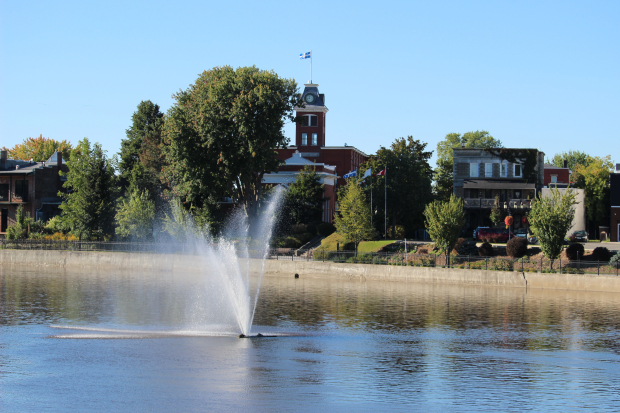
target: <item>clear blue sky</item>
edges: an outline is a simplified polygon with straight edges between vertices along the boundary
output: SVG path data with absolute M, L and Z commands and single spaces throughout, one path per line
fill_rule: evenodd
M 76 142 L 84 137 L 101 143 L 110 156 L 118 151 L 139 101 L 152 100 L 165 111 L 174 103 L 170 95 L 194 82 L 201 71 L 222 65 L 240 66 L 253 65 L 296 80 L 302 88 L 310 76 L 310 61 L 299 61 L 298 54 L 313 50 L 313 81 L 319 84 L 329 109 L 326 135 L 327 145 L 351 144 L 370 154 L 401 136 L 410 135 L 425 142 L 434 150 L 447 133 L 486 130 L 509 147 L 539 148 L 548 155 L 571 149 L 620 161 L 620 1 L 444 1 L 300 2 L 254 1 L 216 2 L 194 1 L 0 1 L 0 146 L 10 147 L 32 135 Z M 289 124 L 284 131 L 292 139 L 295 128 Z

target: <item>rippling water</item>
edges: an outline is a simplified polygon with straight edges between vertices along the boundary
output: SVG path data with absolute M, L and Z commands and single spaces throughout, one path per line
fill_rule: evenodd
M 409 283 L 264 277 L 253 332 L 277 337 L 244 340 L 202 311 L 202 293 L 206 284 L 200 276 L 156 273 L 94 272 L 0 269 L 0 411 L 402 411 L 417 410 L 432 411 L 618 410 L 620 403 L 620 294 L 588 293 Z

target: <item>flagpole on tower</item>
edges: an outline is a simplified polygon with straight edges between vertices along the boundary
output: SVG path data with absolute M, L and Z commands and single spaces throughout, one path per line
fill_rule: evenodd
M 313 76 L 312 69 L 312 61 L 313 59 L 312 54 L 312 50 L 310 51 L 311 67 L 311 78 L 310 83 L 314 83 L 312 81 Z

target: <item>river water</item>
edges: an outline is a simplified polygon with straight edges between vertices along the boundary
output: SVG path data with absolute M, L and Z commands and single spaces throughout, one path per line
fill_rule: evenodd
M 204 282 L 199 275 L 128 272 L 73 271 L 8 268 L 0 269 L 0 412 L 78 411 L 82 412 L 321 411 L 569 411 L 573 410 L 612 411 L 620 410 L 620 294 L 536 290 L 395 282 L 362 282 L 354 280 L 264 277 L 252 332 L 277 336 L 251 339 L 210 335 L 200 304 Z

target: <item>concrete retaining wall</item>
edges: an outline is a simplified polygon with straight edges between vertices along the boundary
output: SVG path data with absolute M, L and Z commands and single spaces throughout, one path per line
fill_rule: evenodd
M 550 274 L 435 268 L 336 263 L 313 261 L 298 261 L 268 260 L 264 263 L 265 275 L 291 277 L 298 273 L 300 277 L 331 278 L 347 278 L 356 280 L 403 281 L 498 286 L 524 288 L 589 291 L 620 292 L 620 277 L 583 274 Z M 45 266 L 69 268 L 125 269 L 180 272 L 200 271 L 208 265 L 197 257 L 184 255 L 105 252 L 88 252 L 25 250 L 0 250 L 0 265 L 4 267 L 13 265 L 26 266 Z M 251 260 L 251 271 L 258 272 L 264 264 L 259 260 Z

